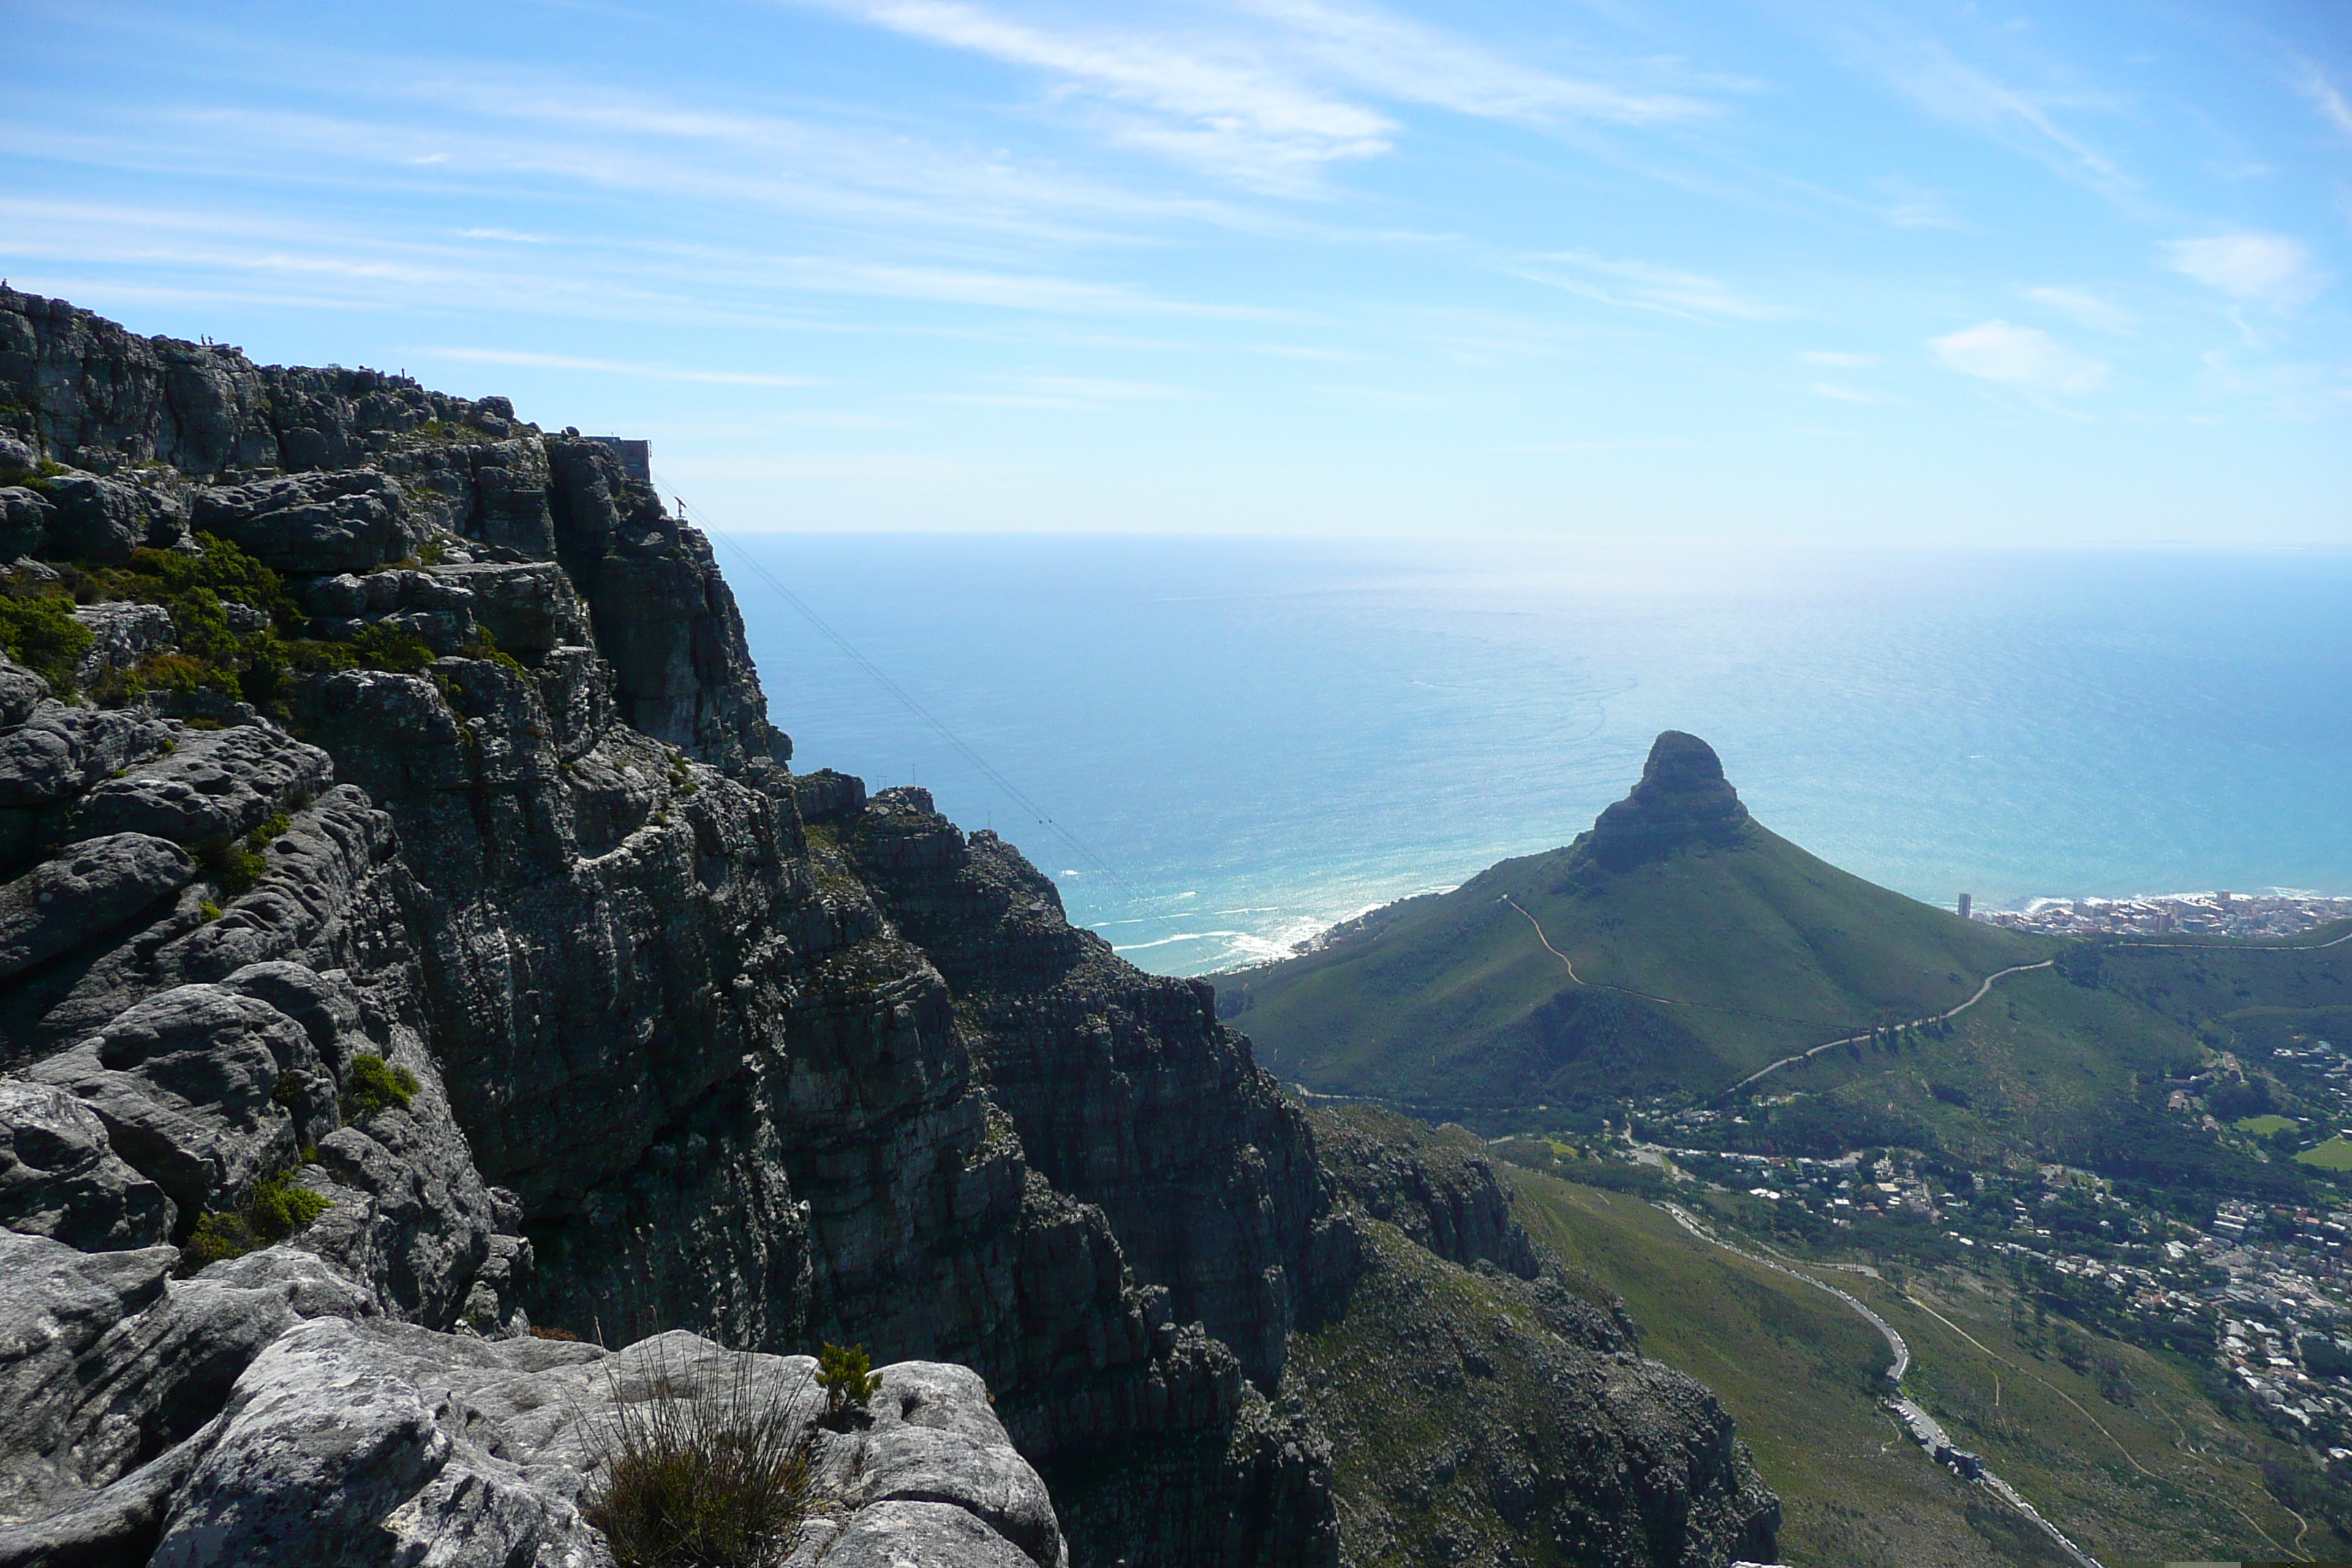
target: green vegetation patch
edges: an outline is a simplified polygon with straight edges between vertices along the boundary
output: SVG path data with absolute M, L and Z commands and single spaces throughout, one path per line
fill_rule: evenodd
M 197 553 L 141 548 L 121 566 L 51 561 L 54 579 L 37 580 L 26 574 L 0 574 L 0 647 L 66 694 L 73 693 L 75 667 L 95 639 L 70 614 L 76 605 L 124 601 L 161 605 L 172 616 L 176 648 L 100 676 L 89 695 L 102 706 L 124 706 L 154 694 L 184 698 L 205 691 L 268 708 L 281 701 L 289 675 L 362 668 L 417 674 L 436 657 L 420 637 L 396 626 L 374 623 L 346 642 L 306 637 L 308 617 L 282 578 L 231 542 L 199 533 Z M 484 632 L 461 650 L 468 657 L 521 668 Z
M 2297 1127 L 2301 1124 L 2294 1119 L 2274 1113 L 2240 1118 L 2234 1124 L 2237 1131 L 2265 1138 Z
M 600 1476 L 583 1500 L 583 1514 L 604 1535 L 619 1568 L 768 1568 L 783 1562 L 816 1501 L 810 1432 L 795 1402 L 753 1382 L 747 1355 L 731 1358 L 731 1377 L 656 1364 L 643 1385 L 615 1385 L 615 1421 L 598 1457 Z
M 268 1247 L 310 1224 L 331 1206 L 330 1200 L 296 1182 L 293 1172 L 286 1172 L 257 1181 L 241 1205 L 234 1211 L 206 1211 L 200 1217 L 183 1250 L 179 1269 L 183 1276 L 194 1274 L 211 1263 L 245 1255 Z
M 2352 1142 L 2339 1135 L 2294 1156 L 2298 1163 L 2330 1172 L 2352 1172 Z
M 394 1108 L 407 1109 L 421 1085 L 410 1068 L 387 1063 L 383 1058 L 369 1053 L 354 1056 L 342 1089 L 341 1104 L 345 1116 L 372 1114 Z
M 825 1400 L 824 1417 L 829 1421 L 840 1422 L 853 1412 L 866 1411 L 873 1394 L 880 1389 L 881 1374 L 872 1369 L 870 1356 L 862 1345 L 840 1346 L 828 1342 L 821 1346 L 814 1379 Z
M 1782 1561 L 1808 1564 L 1981 1564 L 2063 1562 L 2046 1540 L 1923 1455 L 1881 1406 L 1886 1344 L 1858 1315 L 1824 1292 L 1693 1238 L 1651 1204 L 1511 1169 L 1529 1231 L 1620 1293 L 1644 1331 L 1643 1349 L 1711 1386 L 1783 1502 Z M 1902 1331 L 1917 1360 L 1906 1387 L 2002 1476 L 2103 1560 L 2272 1556 L 2297 1528 L 2264 1491 L 2262 1465 L 2270 1444 L 2214 1405 L 2195 1366 L 2124 1343 L 2047 1312 L 1985 1259 L 1963 1267 L 1899 1268 L 1880 1258 L 1881 1279 L 1812 1267 L 1814 1275 L 1853 1291 Z
M 1853 1031 L 1885 1026 L 1860 1053 L 1890 1055 L 1916 1048 L 1918 1035 L 1893 1027 L 1963 1004 L 1990 972 L 2046 957 L 2053 943 L 1958 918 L 1845 873 L 1758 826 L 1732 847 L 1690 847 L 1624 869 L 1611 869 L 1579 845 L 1497 864 L 1454 892 L 1392 906 L 1318 952 L 1218 978 L 1220 1010 L 1279 1074 L 1322 1091 L 1378 1095 L 1477 1125 L 1511 1110 L 1591 1109 L 1624 1093 L 1719 1089 L 1769 1062 Z
M 12 573 L 0 579 L 0 645 L 15 661 L 44 678 L 59 695 L 69 695 L 75 688 L 74 673 L 79 661 L 96 639 L 90 630 L 72 618 L 72 597 Z

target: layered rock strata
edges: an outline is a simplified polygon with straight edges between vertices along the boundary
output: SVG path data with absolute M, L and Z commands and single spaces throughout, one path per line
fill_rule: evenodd
M 1363 1219 L 1317 1161 L 1313 1131 L 1216 1018 L 1205 986 L 1144 976 L 1066 922 L 1051 885 L 992 834 L 964 837 L 919 795 L 792 773 L 710 550 L 596 443 L 376 372 L 259 367 L 231 348 L 140 337 L 60 302 L 0 290 L 0 488 L 10 647 L 47 673 L 0 662 L 0 1242 L 30 1253 L 0 1273 L 8 1407 L 36 1410 L 0 1454 L 1 1561 L 205 1561 L 230 1521 L 265 1519 L 307 1489 L 339 1500 L 279 1534 L 312 1554 L 444 1561 L 454 1531 L 511 1561 L 595 1561 L 575 1515 L 582 1468 L 522 1402 L 596 1362 L 532 1327 L 625 1345 L 685 1327 L 750 1352 L 855 1341 L 886 1362 L 959 1363 L 984 1382 L 1003 1432 L 1053 1488 L 1076 1563 L 1326 1564 L 1342 1557 L 1329 1439 L 1288 1387 L 1295 1337 L 1341 1311 L 1369 1264 Z M 1048 1560 L 1040 1514 L 907 1492 L 859 1512 L 825 1561 L 931 1551 L 941 1561 Z M 305 1404 L 359 1384 L 384 1390 L 382 1433 L 362 1413 L 304 1427 Z M 327 1452 L 390 1456 L 363 1486 L 300 1468 Z
M 1584 840 L 1591 852 L 1605 863 L 1622 867 L 1666 853 L 1679 845 L 1701 844 L 1722 846 L 1738 842 L 1751 820 L 1712 748 L 1699 737 L 1669 730 L 1655 738 L 1640 779 L 1625 798 L 1605 808 Z

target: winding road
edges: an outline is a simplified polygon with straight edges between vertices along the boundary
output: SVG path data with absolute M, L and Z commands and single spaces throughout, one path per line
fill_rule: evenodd
M 2082 1549 L 2005 1481 L 1978 1462 L 1977 1474 L 1969 1477 L 1958 1461 L 1944 1459 L 1943 1455 L 1959 1452 L 1937 1422 L 1903 1392 L 1903 1382 L 1913 1363 L 1911 1351 L 1900 1332 L 1882 1316 L 1848 1291 L 1726 1240 L 1680 1205 L 1664 1200 L 1657 1205 L 1693 1237 L 1832 1295 L 1871 1324 L 1885 1340 L 1895 1358 L 1885 1375 L 1891 1392 L 1885 1404 L 1901 1419 L 1906 1430 L 1930 1458 L 1948 1464 L 1969 1479 L 2002 1499 L 2042 1531 L 2080 1568 L 2103 1568 L 2097 1561 Z
M 1843 1036 L 1772 1062 L 1719 1092 L 1718 1099 L 1732 1096 L 1780 1068 L 1802 1063 L 1830 1049 L 1869 1042 L 1880 1027 L 1910 1028 L 1952 1019 L 1982 1001 L 2000 981 L 2017 975 L 2053 967 L 2055 958 L 2009 967 L 1988 975 L 1969 997 L 1949 1009 L 1895 1024 Z M 1561 962 L 1571 982 L 1580 987 L 1612 991 L 1666 1005 L 1697 1006 L 1733 1013 L 1741 1010 L 1657 995 L 1607 983 L 1589 981 L 1579 975 L 1570 956 L 1552 944 L 1538 919 L 1507 893 L 1500 898 L 1529 922 L 1544 950 Z M 2352 930 L 2326 942 L 2294 946 L 2231 948 L 2230 952 L 2317 952 L 2352 942 Z M 2169 950 L 2212 946 L 2203 942 L 2127 942 L 2101 944 L 2105 948 L 2137 950 Z

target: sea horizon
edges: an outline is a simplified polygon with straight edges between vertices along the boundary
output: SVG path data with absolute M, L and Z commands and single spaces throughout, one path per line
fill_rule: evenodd
M 2352 586 L 2352 553 L 2282 548 L 1745 548 L 1726 544 L 1200 535 L 731 533 L 720 541 L 777 723 L 796 736 L 795 769 L 841 768 L 878 787 L 918 782 L 966 829 L 998 828 L 1057 882 L 1071 915 L 1146 969 L 1194 975 L 1280 956 L 1325 929 L 1395 900 L 1456 886 L 1496 860 L 1564 845 L 1631 786 L 1656 731 L 1682 728 L 1710 742 L 1759 822 L 1833 864 L 1928 903 L 2020 910 L 2034 899 L 2159 897 L 2151 889 L 2352 894 L 2352 833 L 2326 808 L 2352 761 L 2352 636 L 2334 611 Z M 765 571 L 961 743 L 950 743 L 761 580 Z M 970 760 L 977 757 L 1039 807 L 1035 819 Z

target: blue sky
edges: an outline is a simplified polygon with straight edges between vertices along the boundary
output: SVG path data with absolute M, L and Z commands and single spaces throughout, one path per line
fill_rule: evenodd
M 670 483 L 730 529 L 1001 529 L 1706 536 L 1920 542 L 2352 544 L 2352 11 L 2338 4 L 1888 5 L 1780 0 L 1389 5 L 1273 0 L 1118 7 L 1005 0 L 735 4 L 5 5 L 16 65 L 1 114 L 0 272 L 152 331 L 218 337 L 268 361 L 377 364 L 471 395 L 502 391 L 541 424 L 649 435 Z

